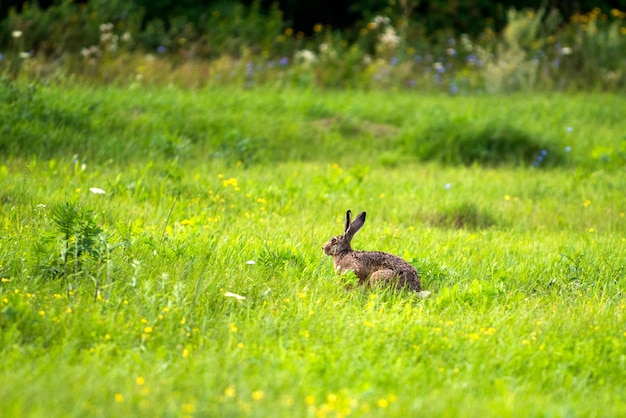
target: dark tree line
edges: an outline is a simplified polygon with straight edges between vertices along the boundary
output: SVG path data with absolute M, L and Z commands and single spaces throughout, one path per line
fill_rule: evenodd
M 478 33 L 488 26 L 498 31 L 505 23 L 507 10 L 513 7 L 520 9 L 527 8 L 538 9 L 542 7 L 549 9 L 557 8 L 566 18 L 574 14 L 587 12 L 597 7 L 607 14 L 611 9 L 626 10 L 626 0 L 501 0 L 497 1 L 485 0 L 359 0 L 355 1 L 341 0 L 259 0 L 263 10 L 267 10 L 273 5 L 277 5 L 283 13 L 284 19 L 295 31 L 310 33 L 315 24 L 329 25 L 336 29 L 348 28 L 363 23 L 374 16 L 385 11 L 397 14 L 403 14 L 423 24 L 429 32 L 445 29 L 450 29 L 456 32 Z M 158 18 L 166 23 L 174 17 L 183 17 L 193 23 L 202 20 L 203 16 L 214 11 L 231 7 L 235 4 L 241 4 L 248 7 L 256 0 L 242 0 L 238 2 L 230 0 L 129 0 L 144 10 L 144 23 Z M 4 19 L 12 8 L 19 12 L 25 2 L 14 0 L 0 0 L 0 20 Z M 65 0 L 35 0 L 43 8 Z

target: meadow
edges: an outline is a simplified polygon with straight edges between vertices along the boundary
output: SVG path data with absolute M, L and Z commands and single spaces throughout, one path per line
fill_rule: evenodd
M 91 87 L 68 80 L 49 83 L 4 82 L 0 90 L 0 228 L 0 406 L 4 417 L 161 416 L 169 417 L 248 416 L 361 416 L 610 417 L 626 415 L 626 177 L 625 97 L 608 93 L 455 96 L 401 91 L 210 87 L 188 90 L 170 86 Z M 417 268 L 428 296 L 377 288 L 345 289 L 354 278 L 336 275 L 320 247 L 328 238 L 341 232 L 345 210 L 368 211 L 368 221 L 352 242 L 356 249 L 383 250 L 403 257 Z

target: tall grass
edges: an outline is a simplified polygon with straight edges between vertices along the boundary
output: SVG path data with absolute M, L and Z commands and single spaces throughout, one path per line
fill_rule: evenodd
M 175 164 L 202 156 L 208 161 L 245 165 L 281 161 L 379 162 L 390 166 L 408 161 L 437 161 L 449 164 L 514 164 L 539 167 L 560 165 L 600 169 L 623 168 L 626 152 L 619 110 L 624 101 L 616 95 L 473 97 L 416 96 L 409 92 L 389 94 L 377 91 L 330 92 L 321 96 L 316 89 L 256 89 L 206 88 L 191 92 L 175 88 L 98 88 L 74 87 L 67 82 L 48 86 L 4 82 L 0 87 L 0 115 L 3 119 L 0 149 L 12 156 L 31 155 L 41 158 L 78 158 L 87 162 L 121 162 L 165 158 Z
M 626 332 L 624 293 L 626 229 L 622 147 L 625 121 L 616 115 L 625 100 L 612 95 L 479 97 L 415 96 L 409 93 L 212 89 L 184 91 L 173 88 L 94 88 L 55 86 L 29 88 L 13 84 L 2 89 L 14 107 L 0 107 L 12 123 L 2 123 L 5 158 L 0 167 L 0 353 L 0 401 L 4 416 L 412 416 L 416 415 L 465 416 L 618 416 L 624 414 Z M 368 222 L 352 242 L 356 248 L 387 251 L 402 256 L 417 268 L 431 297 L 362 288 L 346 291 L 347 277 L 336 276 L 320 245 L 342 229 L 342 214 L 348 209 L 368 211 Z M 498 154 L 495 160 L 453 161 L 448 135 L 490 145 L 492 136 L 475 134 L 485 126 L 505 126 L 504 132 L 523 132 L 524 146 L 547 145 L 548 155 Z M 443 140 L 439 154 L 423 154 L 419 145 L 427 138 Z M 553 152 L 560 152 L 562 159 L 549 162 Z

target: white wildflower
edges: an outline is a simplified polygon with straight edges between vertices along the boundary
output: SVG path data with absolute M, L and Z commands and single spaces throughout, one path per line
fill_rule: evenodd
M 12 37 L 15 38 L 20 38 L 23 34 L 23 32 L 18 30 L 16 30 L 12 32 Z
M 388 27 L 379 37 L 379 39 L 381 46 L 387 49 L 392 49 L 396 48 L 400 41 L 400 37 L 396 33 L 393 27 Z
M 113 38 L 113 34 L 110 32 L 102 32 L 100 38 L 100 42 L 104 44 L 109 42 Z
M 335 49 L 329 43 L 325 42 L 319 45 L 319 49 L 320 57 L 324 59 L 332 59 L 336 58 L 337 53 Z
M 309 50 L 305 49 L 303 50 L 297 51 L 295 54 L 295 60 L 305 65 L 306 66 L 310 65 L 316 62 L 317 61 L 317 57 L 314 52 L 313 52 Z
M 443 64 L 440 62 L 436 62 L 432 65 L 433 67 L 433 69 L 440 73 L 443 72 L 445 72 L 445 68 Z
M 241 295 L 230 292 L 226 292 L 224 295 L 224 296 L 234 298 L 237 300 L 246 300 L 246 297 Z
M 108 51 L 113 52 L 117 51 L 118 45 L 118 37 L 117 35 L 113 35 L 109 44 L 108 42 L 107 49 Z
M 114 26 L 113 23 L 108 22 L 110 23 L 105 23 L 100 25 L 100 27 L 99 27 L 101 32 L 110 32 L 112 31 Z
M 80 54 L 86 59 L 98 57 L 100 54 L 100 50 L 98 46 L 93 46 L 86 48 L 82 48 Z
M 91 193 L 98 194 L 106 194 L 106 193 L 103 189 L 96 187 L 92 187 L 89 189 Z
M 389 17 L 385 16 L 381 16 L 379 15 L 375 17 L 371 23 L 374 28 L 384 27 L 385 26 L 389 25 L 390 21 Z

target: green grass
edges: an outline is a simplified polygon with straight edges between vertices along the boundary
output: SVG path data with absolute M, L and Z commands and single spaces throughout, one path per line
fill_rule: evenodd
M 137 89 L 38 86 L 32 97 L 14 96 L 22 111 L 1 122 L 5 159 L 0 167 L 0 354 L 0 401 L 3 416 L 618 416 L 626 413 L 626 304 L 624 297 L 626 266 L 626 201 L 622 151 L 626 123 L 617 112 L 626 102 L 618 96 L 447 97 L 375 92 L 272 91 Z M 368 222 L 352 243 L 358 249 L 384 250 L 404 257 L 418 269 L 430 297 L 361 288 L 346 292 L 346 278 L 336 277 L 320 246 L 342 230 L 342 217 L 347 209 L 368 211 Z M 503 164 L 461 162 L 420 153 L 418 140 L 434 128 L 440 134 L 449 120 L 451 135 L 485 144 L 479 133 L 484 126 L 511 126 L 532 144 L 546 144 L 562 153 L 562 160 L 538 167 L 514 155 Z M 92 186 L 104 189 L 107 194 L 90 193 Z M 2 103 L 4 115 L 15 108 Z

